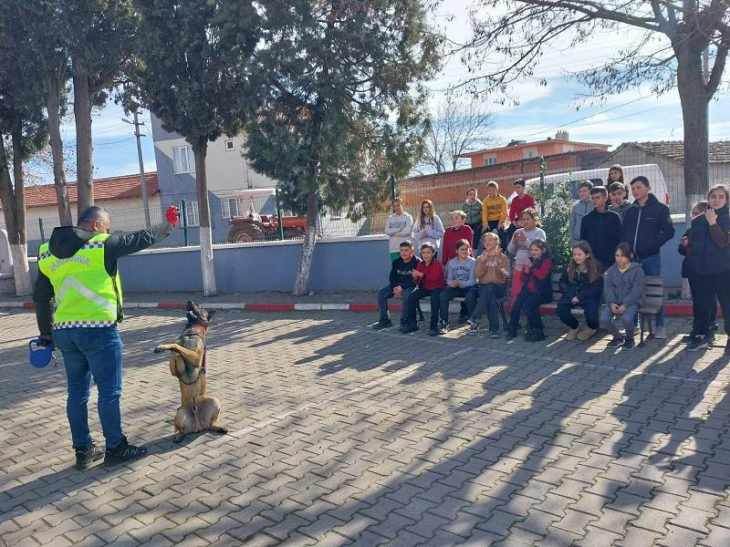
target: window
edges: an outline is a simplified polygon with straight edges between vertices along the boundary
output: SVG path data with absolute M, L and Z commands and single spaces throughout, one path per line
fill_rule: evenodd
M 235 148 L 234 141 L 232 140 L 226 140 L 225 143 L 225 150 L 228 151 L 233 151 Z
M 227 218 L 227 219 L 239 217 L 239 213 L 238 200 L 235 198 L 228 198 L 221 201 L 222 214 L 223 218 Z
M 197 200 L 186 200 L 186 218 L 188 227 L 195 227 L 199 226 L 199 217 L 198 204 Z
M 494 165 L 497 163 L 497 159 L 496 156 L 491 156 L 484 158 L 484 165 L 487 166 Z
M 185 146 L 181 147 L 177 147 L 173 148 L 173 165 L 175 174 L 191 173 L 195 171 L 195 162 L 193 152 L 191 146 Z

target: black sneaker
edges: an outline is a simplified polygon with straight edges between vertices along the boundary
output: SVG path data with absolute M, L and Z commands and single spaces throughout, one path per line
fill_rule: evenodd
M 471 335 L 475 336 L 479 334 L 479 322 L 470 319 L 468 320 L 469 328 L 468 334 Z
M 441 335 L 448 333 L 449 329 L 449 323 L 445 321 L 441 320 L 439 324 L 438 329 L 438 334 Z
M 709 341 L 707 336 L 696 336 L 695 339 L 688 343 L 686 347 L 687 351 L 697 351 L 703 349 L 707 349 L 709 345 Z
M 622 349 L 622 350 L 627 351 L 633 350 L 635 347 L 635 343 L 633 339 L 626 339 L 623 344 Z
M 513 327 L 510 327 L 507 332 L 504 338 L 508 341 L 513 339 L 517 337 L 517 329 Z
M 393 326 L 391 319 L 387 318 L 385 319 L 380 319 L 373 327 L 374 330 L 379 330 L 391 327 Z
M 546 339 L 543 328 L 537 328 L 532 330 L 531 337 L 530 341 L 534 342 L 538 342 L 545 341 Z
M 620 346 L 624 343 L 624 339 L 621 337 L 615 337 L 606 345 L 609 347 L 616 347 Z
M 694 331 L 692 331 L 687 335 L 683 336 L 681 340 L 684 343 L 689 343 L 693 341 L 697 336 Z
M 410 323 L 400 330 L 404 334 L 410 334 L 410 333 L 418 331 L 419 329 L 418 325 L 415 323 Z
M 92 463 L 102 458 L 105 453 L 105 449 L 92 443 L 91 445 L 84 447 L 75 447 L 76 461 L 75 468 L 78 470 L 84 470 L 89 468 Z
M 148 447 L 139 447 L 130 445 L 125 436 L 122 441 L 118 446 L 113 449 L 106 448 L 104 463 L 104 467 L 111 467 L 139 459 L 147 455 Z
M 438 336 L 438 329 L 434 326 L 432 326 L 429 330 L 428 334 L 431 336 Z

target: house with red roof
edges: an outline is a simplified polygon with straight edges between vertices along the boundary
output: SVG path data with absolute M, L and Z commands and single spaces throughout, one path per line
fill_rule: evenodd
M 137 174 L 124 176 L 94 179 L 95 204 L 106 209 L 111 214 L 113 231 L 128 231 L 137 230 L 145 226 L 145 221 L 140 176 Z M 54 184 L 29 186 L 25 187 L 26 199 L 26 217 L 27 237 L 29 245 L 29 254 L 34 254 L 41 242 L 48 239 L 54 227 L 59 226 L 56 194 Z M 153 224 L 161 221 L 162 215 L 159 186 L 156 172 L 146 173 L 146 182 L 151 220 Z M 73 182 L 68 185 L 69 196 L 74 220 L 77 214 L 77 184 Z M 4 227 L 4 215 L 0 215 L 0 228 Z

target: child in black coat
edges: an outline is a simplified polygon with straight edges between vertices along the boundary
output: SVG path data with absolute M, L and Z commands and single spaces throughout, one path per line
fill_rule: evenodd
M 582 341 L 590 339 L 595 333 L 599 326 L 599 315 L 600 301 L 603 290 L 603 277 L 596 259 L 589 244 L 584 241 L 579 241 L 573 248 L 573 258 L 560 280 L 560 287 L 562 295 L 557 304 L 557 313 L 562 322 L 571 328 L 564 338 L 571 340 L 577 338 Z M 579 331 L 579 321 L 572 315 L 571 310 L 576 307 L 583 307 L 587 327 Z

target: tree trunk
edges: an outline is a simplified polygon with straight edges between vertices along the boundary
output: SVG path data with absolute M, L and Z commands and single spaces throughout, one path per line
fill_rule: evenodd
M 0 135 L 0 199 L 3 205 L 3 211 L 13 264 L 13 273 L 16 295 L 23 296 L 33 293 L 27 256 L 27 249 L 25 227 L 25 205 L 22 170 L 22 134 L 19 129 L 12 132 L 12 140 L 14 149 L 13 166 L 15 181 L 15 189 L 11 180 L 6 159 L 7 158 L 3 139 Z
M 300 258 L 297 271 L 297 275 L 293 292 L 293 296 L 303 296 L 308 294 L 308 285 L 316 242 L 318 231 L 319 214 L 318 201 L 318 197 L 316 193 L 311 192 L 308 198 L 307 215 L 307 225 Z
M 204 296 L 214 296 L 217 292 L 214 265 L 213 247 L 206 172 L 207 138 L 199 138 L 193 145 L 193 149 L 195 160 L 196 186 L 198 204 L 201 263 L 203 286 Z
M 94 204 L 93 183 L 92 116 L 91 118 L 92 100 L 88 75 L 83 61 L 75 58 L 73 62 L 74 111 L 76 132 L 77 156 L 77 188 L 78 196 L 77 211 L 79 215 L 88 207 Z
M 686 208 L 691 207 L 695 200 L 704 199 L 709 188 L 709 123 L 708 119 L 709 97 L 702 73 L 702 50 L 694 47 L 691 39 L 683 39 L 675 47 L 677 58 L 677 86 L 682 107 L 684 142 L 684 164 L 683 168 L 685 196 L 687 200 Z
M 48 117 L 49 138 L 53 161 L 54 184 L 57 198 L 57 206 L 61 226 L 72 226 L 73 222 L 68 193 L 63 153 L 63 144 L 60 132 L 60 114 L 59 85 L 55 77 L 50 77 L 48 83 L 48 88 L 45 99 Z

